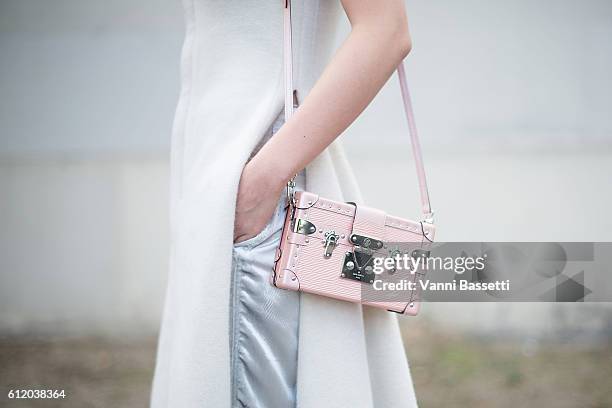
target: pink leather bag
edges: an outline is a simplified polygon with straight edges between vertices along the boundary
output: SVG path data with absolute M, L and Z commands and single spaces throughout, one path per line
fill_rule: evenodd
M 420 147 L 402 62 L 397 69 L 417 172 L 423 213 L 423 221 L 413 221 L 389 215 L 380 210 L 360 205 L 335 201 L 321 197 L 314 193 L 302 191 L 293 192 L 293 179 L 288 184 L 289 207 L 286 217 L 271 282 L 278 288 L 301 291 L 376 307 L 403 314 L 416 315 L 419 310 L 419 285 L 415 284 L 412 290 L 402 292 L 402 296 L 373 296 L 376 280 L 384 277 L 373 272 L 373 260 L 377 257 L 388 257 L 401 252 L 399 243 L 411 243 L 411 256 L 422 256 L 425 252 L 413 248 L 424 247 L 433 241 L 435 230 Z M 291 10 L 290 0 L 285 0 L 284 19 L 285 113 L 285 122 L 293 115 L 294 105 L 292 71 Z M 405 278 L 415 282 L 423 272 L 405 271 Z

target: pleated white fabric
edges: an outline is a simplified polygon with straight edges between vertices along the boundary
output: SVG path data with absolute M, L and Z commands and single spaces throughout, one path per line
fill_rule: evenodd
M 171 201 L 170 205 L 171 243 L 170 269 L 151 402 L 151 407 L 225 407 L 230 405 L 229 305 L 235 199 L 241 170 L 253 149 L 282 109 L 283 99 L 282 64 L 282 0 L 185 0 L 186 33 L 181 62 L 181 90 L 173 130 L 171 152 Z M 299 407 L 408 407 L 417 405 L 395 315 L 383 311 L 364 309 L 356 305 L 304 294 L 301 297 L 297 400 Z M 329 59 L 331 42 L 341 13 L 338 0 L 304 0 L 293 2 L 295 82 L 300 97 L 305 96 Z M 362 202 L 356 182 L 340 145 L 336 142 L 306 168 L 307 189 L 332 199 Z

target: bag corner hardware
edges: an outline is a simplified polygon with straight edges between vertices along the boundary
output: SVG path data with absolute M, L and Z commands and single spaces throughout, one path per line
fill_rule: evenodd
M 293 225 L 292 232 L 297 233 L 305 235 L 310 235 L 316 232 L 316 226 L 312 223 L 311 222 L 301 218 L 297 218 L 293 220 Z

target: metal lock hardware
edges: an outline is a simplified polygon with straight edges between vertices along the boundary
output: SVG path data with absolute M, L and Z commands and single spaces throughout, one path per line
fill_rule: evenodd
M 325 232 L 324 237 L 325 235 L 324 246 L 325 246 L 324 257 L 327 258 L 331 257 L 333 251 L 338 244 L 338 241 L 340 237 L 335 231 L 332 230 L 330 231 Z
M 359 235 L 355 234 L 351 234 L 350 240 L 354 245 L 366 249 L 377 250 L 383 248 L 383 242 L 379 240 L 369 237 Z
M 372 265 L 373 255 L 370 251 L 357 249 L 353 250 L 355 251 L 345 253 L 341 277 L 370 284 L 374 283 L 375 277 Z
M 424 258 L 428 258 L 430 255 L 430 251 L 428 250 L 418 249 L 414 249 L 411 254 L 411 256 L 412 258 L 417 259 L 420 257 Z

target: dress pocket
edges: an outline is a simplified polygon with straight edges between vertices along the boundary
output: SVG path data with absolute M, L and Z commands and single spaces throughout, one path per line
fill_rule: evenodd
M 265 240 L 271 227 L 271 223 L 268 223 L 259 233 L 254 236 L 243 241 L 238 242 L 233 244 L 234 248 L 247 247 L 252 247 L 256 246 Z

